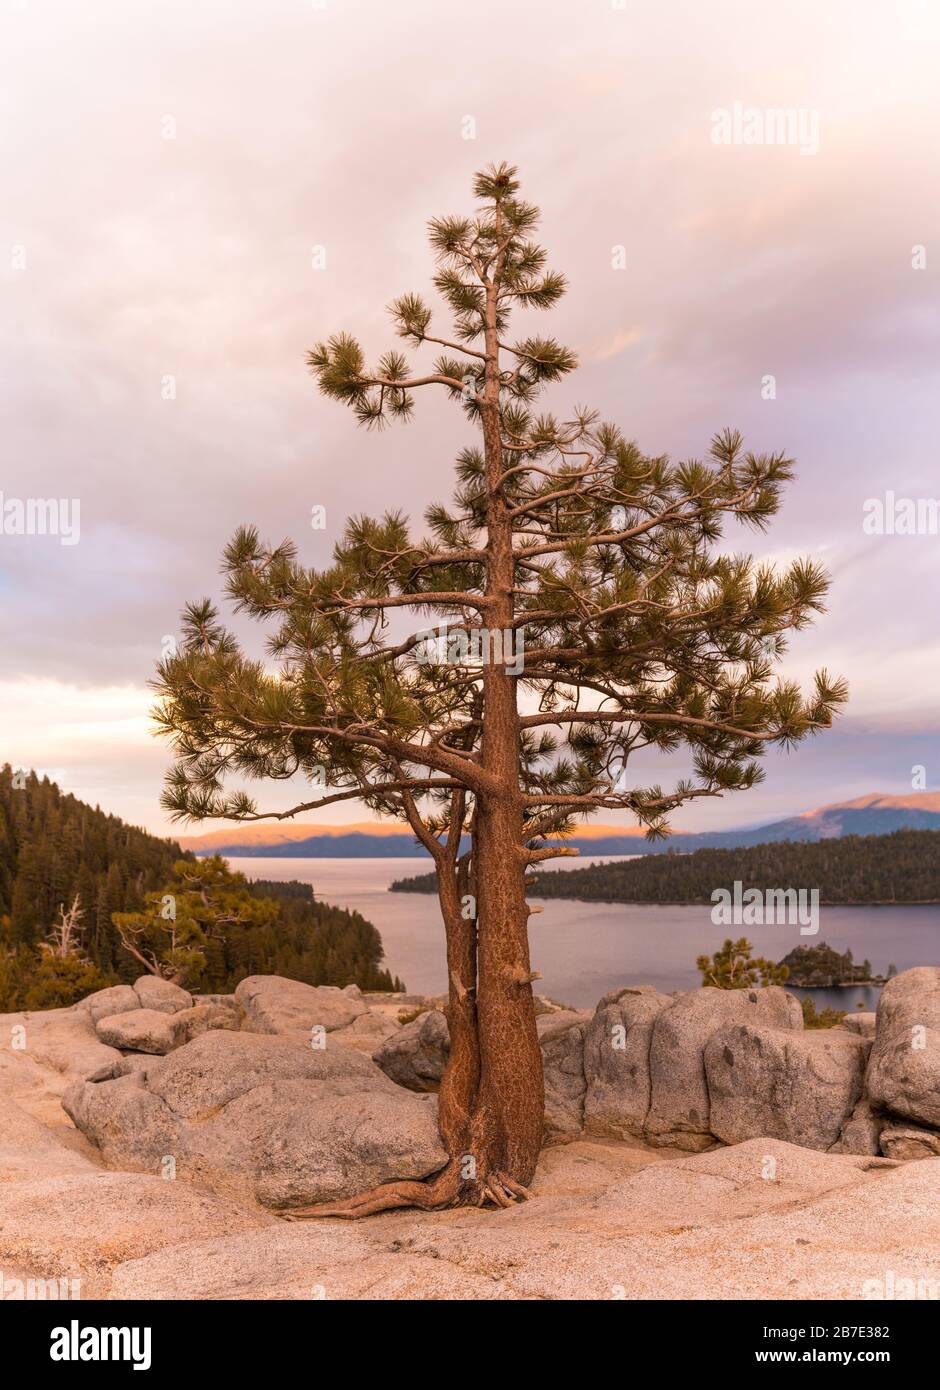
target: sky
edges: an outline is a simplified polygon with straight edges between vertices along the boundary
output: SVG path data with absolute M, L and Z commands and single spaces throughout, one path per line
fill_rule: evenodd
M 415 517 L 450 492 L 452 458 L 470 438 L 460 411 L 423 393 L 411 423 L 373 435 L 316 392 L 303 360 L 312 343 L 342 328 L 357 333 L 370 357 L 395 344 L 384 307 L 404 290 L 433 296 L 424 222 L 434 214 L 470 211 L 472 172 L 497 159 L 518 165 L 525 195 L 544 209 L 540 238 L 571 287 L 559 308 L 536 324 L 576 349 L 582 366 L 546 399 L 559 414 L 590 404 L 651 453 L 701 457 L 716 429 L 736 425 L 756 451 L 783 449 L 798 460 L 797 476 L 768 535 L 729 535 L 729 543 L 784 562 L 801 553 L 825 561 L 833 576 L 828 613 L 793 641 L 781 671 L 805 681 L 821 664 L 849 678 L 851 701 L 833 733 L 766 759 L 767 781 L 750 792 L 690 806 L 672 819 L 684 831 L 757 823 L 872 791 L 895 792 L 940 788 L 940 536 L 866 531 L 866 502 L 940 497 L 938 374 L 940 335 L 940 183 L 936 176 L 940 8 L 930 0 L 803 2 L 544 0 L 445 7 L 430 0 L 161 0 L 0 0 L 0 395 L 0 760 L 44 770 L 80 797 L 163 834 L 170 830 L 158 801 L 169 750 L 151 733 L 149 679 L 187 599 L 220 595 L 219 555 L 237 525 L 252 522 L 271 540 L 293 537 L 306 564 L 325 563 L 349 513 L 401 507 Z M 9 502 L 78 498 L 78 535 L 17 534 Z M 340 805 L 323 812 L 331 823 L 363 819 L 361 807 Z M 288 787 L 259 797 L 265 809 L 290 805 Z M 325 529 L 311 529 L 311 507 L 325 508 Z

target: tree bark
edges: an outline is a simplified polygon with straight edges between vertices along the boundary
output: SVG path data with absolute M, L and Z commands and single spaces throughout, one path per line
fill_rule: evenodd
M 478 1017 L 480 1060 L 480 1083 L 472 1123 L 473 1149 L 487 1174 L 504 1177 L 525 1188 L 533 1177 L 542 1141 L 544 1098 L 542 1059 L 538 1041 L 530 974 L 523 864 L 517 848 L 521 822 L 510 807 L 499 805 L 493 808 L 481 807 L 479 818 L 480 887 L 478 937 Z
M 498 642 L 486 643 L 490 659 L 483 667 L 484 718 L 481 745 L 481 764 L 499 790 L 478 796 L 476 853 L 478 858 L 478 1019 L 481 1077 L 472 1126 L 473 1143 L 487 1170 L 525 1188 L 532 1179 L 541 1145 L 544 1105 L 542 1061 L 536 1030 L 528 947 L 522 798 L 519 775 L 519 726 L 515 678 L 498 659 Z M 497 329 L 497 271 L 486 290 L 484 399 L 481 407 L 487 498 L 486 622 L 492 635 L 514 632 L 514 566 L 512 519 L 502 491 L 503 454 L 499 401 L 499 349 Z M 497 235 L 502 228 L 497 210 Z
M 477 793 L 471 856 L 476 917 L 464 914 L 461 862 L 432 840 L 426 842 L 435 859 L 447 950 L 450 1053 L 439 1093 L 439 1128 L 450 1162 L 428 1183 L 390 1183 L 348 1201 L 286 1213 L 290 1220 L 311 1215 L 357 1217 L 399 1206 L 431 1207 L 490 1201 L 503 1207 L 527 1195 L 541 1148 L 544 1117 L 544 1080 L 531 983 L 525 879 L 527 863 L 523 831 L 524 806 L 519 774 L 519 724 L 516 677 L 505 668 L 513 658 L 499 647 L 503 634 L 515 633 L 513 522 L 502 489 L 503 460 L 497 320 L 498 264 L 485 293 L 485 371 L 481 405 L 487 499 L 486 584 L 481 612 L 485 615 L 481 763 L 493 790 Z
M 438 869 L 438 893 L 445 929 L 449 992 L 449 1000 L 446 1012 L 450 1038 L 450 1053 L 439 1091 L 439 1126 L 442 1139 L 452 1160 L 460 1160 L 470 1152 L 471 1115 L 479 1087 L 480 1063 L 477 1010 L 476 922 L 473 914 L 464 915 L 463 900 L 471 895 L 460 890 L 468 885 L 467 865 L 452 870 Z

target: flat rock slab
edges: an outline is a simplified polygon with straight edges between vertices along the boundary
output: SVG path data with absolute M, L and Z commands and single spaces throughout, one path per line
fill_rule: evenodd
M 239 1210 L 186 1183 L 137 1174 L 98 1171 L 5 1185 L 0 1190 L 0 1266 L 15 1266 L 37 1277 L 82 1279 L 82 1297 L 100 1297 L 107 1293 L 112 1268 L 123 1261 L 190 1240 L 258 1228 L 274 1219 L 262 1212 Z
M 176 1045 L 176 1033 L 173 1027 L 173 1015 L 167 1012 L 141 1007 L 136 1010 L 99 1019 L 96 1027 L 98 1039 L 112 1047 L 122 1050 L 130 1050 L 161 1055 L 171 1051 Z
M 32 1181 L 47 1175 L 56 1176 L 100 1171 L 100 1167 L 76 1150 L 65 1146 L 51 1130 L 8 1097 L 0 1094 L 0 1194 L 4 1190 L 2 1185 L 17 1181 Z
M 229 1238 L 200 1241 L 123 1264 L 114 1273 L 110 1296 L 115 1299 L 338 1300 L 409 1300 L 413 1299 L 490 1301 L 507 1296 L 499 1278 L 485 1273 L 470 1273 L 429 1253 L 411 1254 L 407 1240 L 396 1244 L 397 1218 L 379 1218 L 363 1223 L 325 1221 L 288 1225 Z
M 333 1039 L 357 1050 L 370 1057 L 385 1041 L 401 1031 L 401 1026 L 397 1020 L 383 1013 L 377 1013 L 370 1010 L 354 1019 L 352 1023 L 334 1031 Z
M 589 1197 L 593 1199 L 613 1185 L 652 1165 L 660 1163 L 673 1163 L 686 1159 L 688 1155 L 635 1142 L 630 1143 L 594 1138 L 581 1138 L 562 1143 L 548 1145 L 541 1153 L 535 1177 L 529 1189 L 534 1197 Z
M 348 1081 L 351 1090 L 392 1089 L 389 1082 L 367 1058 L 330 1040 L 324 1048 L 312 1048 L 305 1034 L 284 1037 L 213 1032 L 202 1036 L 166 1059 L 151 1087 L 176 1115 L 188 1119 L 205 1118 L 246 1092 L 266 1083 L 298 1079 L 334 1085 Z
M 241 1022 L 241 1011 L 228 1006 L 208 1003 L 172 1011 L 141 1008 L 121 1014 L 99 1018 L 96 1027 L 97 1036 L 104 1042 L 121 1050 L 163 1055 L 190 1041 L 205 1032 L 217 1029 L 238 1030 Z M 108 1079 L 104 1074 L 94 1076 L 95 1080 Z
M 795 1203 L 707 1224 L 696 1224 L 688 1191 L 678 1204 L 673 1187 L 676 1165 L 669 1163 L 650 1170 L 644 1202 L 657 1221 L 654 1229 L 624 1236 L 603 1231 L 606 1212 L 574 1208 L 531 1214 L 523 1229 L 512 1211 L 485 1227 L 455 1226 L 443 1232 L 424 1230 L 411 1248 L 418 1255 L 433 1243 L 440 1258 L 457 1262 L 469 1273 L 500 1268 L 513 1297 L 569 1299 L 787 1299 L 792 1298 L 861 1299 L 887 1271 L 940 1281 L 940 1219 L 935 1202 L 939 1173 L 919 1175 L 933 1164 L 913 1164 L 887 1172 L 858 1173 L 855 1180 L 816 1196 L 797 1193 Z M 626 1183 L 625 1199 L 640 1195 Z M 728 1183 L 717 1177 L 716 1188 Z
M 899 1167 L 886 1162 L 815 1153 L 770 1139 L 712 1153 L 651 1162 L 640 1173 L 593 1192 L 543 1198 L 499 1213 L 461 1210 L 430 1214 L 392 1213 L 362 1223 L 316 1222 L 194 1242 L 124 1264 L 113 1273 L 112 1297 L 167 1298 L 540 1299 L 865 1298 L 867 1282 L 890 1270 L 940 1279 L 940 1219 L 935 1195 L 940 1181 L 940 1160 Z M 618 1167 L 614 1148 L 606 1147 L 611 1173 Z M 767 1177 L 769 1159 L 776 1163 L 776 1180 Z
M 607 1231 L 631 1234 L 715 1226 L 816 1199 L 835 1189 L 859 1186 L 872 1173 L 894 1170 L 895 1165 L 882 1159 L 823 1154 L 766 1136 L 694 1156 L 685 1155 L 666 1165 L 646 1166 L 642 1171 L 608 1187 L 597 1199 L 590 1218 Z
M 330 986 L 315 987 L 279 976 L 251 976 L 241 981 L 235 991 L 236 997 L 245 1010 L 247 1028 L 255 1032 L 276 1034 L 321 1029 L 327 1032 L 346 1027 L 368 1011 L 365 1002 L 348 991 Z
M 90 1013 L 79 1006 L 43 1011 L 26 1011 L 2 1016 L 0 1031 L 0 1050 L 15 1060 L 28 1059 L 59 1074 L 65 1084 L 87 1077 L 112 1067 L 120 1058 L 120 1052 L 97 1037 Z

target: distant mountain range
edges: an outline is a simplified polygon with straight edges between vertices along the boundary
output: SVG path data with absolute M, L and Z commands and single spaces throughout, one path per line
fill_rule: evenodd
M 580 828 L 566 843 L 587 855 L 655 854 L 672 850 L 684 852 L 702 848 L 732 848 L 786 840 L 815 841 L 851 835 L 884 835 L 899 829 L 940 829 L 940 793 L 921 792 L 900 796 L 871 793 L 857 799 L 812 810 L 771 824 L 725 831 L 677 834 L 664 841 L 649 843 L 641 829 L 595 824 Z M 181 846 L 197 855 L 218 854 L 240 857 L 315 858 L 393 858 L 422 857 L 427 853 L 408 830 L 396 824 L 367 822 L 341 826 L 290 824 L 255 824 L 213 831 L 206 834 L 179 838 Z

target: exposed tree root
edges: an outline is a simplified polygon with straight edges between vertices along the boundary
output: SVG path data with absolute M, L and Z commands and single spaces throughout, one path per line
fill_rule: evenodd
M 529 1191 L 502 1171 L 490 1171 L 484 1180 L 468 1182 L 462 1177 L 459 1164 L 453 1161 L 431 1181 L 401 1181 L 387 1183 L 342 1201 L 320 1203 L 309 1207 L 284 1210 L 280 1214 L 287 1222 L 321 1218 L 358 1219 L 390 1210 L 408 1208 L 430 1211 L 468 1205 L 484 1206 L 488 1202 L 500 1208 L 506 1208 L 529 1197 Z
M 490 1199 L 497 1205 L 504 1208 L 528 1199 L 530 1194 L 527 1188 L 516 1182 L 508 1175 L 500 1171 L 493 1171 L 488 1176 L 482 1187 L 483 1196 Z

